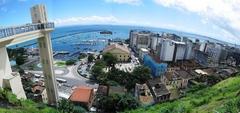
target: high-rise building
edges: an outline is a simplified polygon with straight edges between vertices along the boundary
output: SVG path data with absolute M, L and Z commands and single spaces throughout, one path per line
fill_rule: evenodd
M 181 42 L 173 41 L 175 45 L 175 46 L 174 52 L 173 61 L 175 61 L 175 62 L 179 60 L 183 60 L 184 58 L 185 53 L 186 49 L 186 44 L 183 42 Z
M 160 41 L 160 37 L 159 34 L 156 34 L 152 33 L 151 38 L 151 42 L 150 46 L 151 50 L 156 51 L 157 47 L 157 43 L 158 45 Z
M 172 40 L 168 39 L 163 39 L 159 45 L 159 49 L 160 59 L 162 61 L 170 62 L 173 61 L 174 52 L 175 48 L 175 44 Z
M 195 60 L 200 64 L 207 67 L 217 67 L 219 63 L 220 55 L 221 57 L 222 46 L 218 44 L 211 42 L 207 41 L 207 42 L 202 43 L 200 49 L 201 50 L 196 50 L 195 53 L 196 51 L 195 56 Z

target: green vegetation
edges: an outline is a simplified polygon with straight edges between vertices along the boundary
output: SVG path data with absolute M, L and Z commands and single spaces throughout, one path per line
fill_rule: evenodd
M 25 63 L 27 59 L 25 56 L 21 55 L 20 56 L 16 56 L 16 63 L 17 65 L 21 65 Z
M 80 53 L 78 59 L 82 59 L 87 57 L 87 54 L 83 53 Z
M 137 108 L 140 104 L 139 103 L 134 97 L 128 94 L 120 95 L 122 94 L 112 94 L 108 96 L 101 96 L 99 97 L 99 101 L 97 103 L 97 108 L 102 110 L 101 112 L 111 113 L 127 110 L 127 109 L 129 110 Z
M 93 62 L 93 60 L 96 58 L 92 55 L 94 54 L 90 54 L 88 57 L 88 63 Z
M 98 80 L 96 81 L 100 84 L 104 84 L 107 85 L 116 86 L 120 85 L 123 86 L 129 90 L 129 91 L 133 89 L 134 88 L 136 83 L 145 83 L 146 81 L 147 80 L 151 78 L 150 69 L 146 67 L 142 66 L 140 66 L 134 69 L 132 73 L 122 71 L 118 69 L 114 68 L 113 68 L 108 72 L 104 72 L 103 69 L 108 66 L 106 66 L 107 63 L 103 60 L 97 60 L 95 64 L 92 68 L 91 72 L 92 76 L 91 75 L 92 79 Z M 132 82 L 129 82 L 130 81 Z
M 200 86 L 198 87 L 202 89 L 197 91 L 196 90 L 196 86 L 194 90 L 189 91 L 186 95 L 186 97 L 181 98 L 181 99 L 170 102 L 163 103 L 148 107 L 145 107 L 130 111 L 126 111 L 126 113 L 178 113 L 207 113 L 211 112 L 228 113 L 235 113 L 240 112 L 240 84 L 240 76 L 235 76 L 237 77 L 232 77 L 228 79 L 222 81 L 216 84 L 211 87 Z
M 10 92 L 6 90 L 0 90 L 0 98 L 1 102 L 0 111 L 2 113 L 57 113 L 59 112 L 55 109 L 47 106 L 43 104 L 34 103 L 33 101 L 29 100 L 20 100 L 16 98 L 16 95 L 15 95 Z
M 105 61 L 106 65 L 109 67 L 114 68 L 114 67 L 117 62 L 117 58 L 110 53 L 106 53 L 104 54 L 103 55 L 103 61 Z
M 65 67 L 66 65 L 66 61 L 58 61 L 54 63 L 56 64 L 55 65 L 58 67 Z
M 71 65 L 75 64 L 76 60 L 74 60 L 70 59 L 72 60 L 67 60 L 66 63 L 66 65 Z
M 25 54 L 26 56 L 26 50 L 23 48 L 10 49 L 8 48 L 7 50 L 9 58 L 11 59 L 15 59 L 16 60 L 16 64 L 19 65 L 21 65 L 25 63 L 27 58 L 26 58 Z
M 59 101 L 58 106 L 58 110 L 62 113 L 84 113 L 87 111 L 85 109 L 80 106 L 75 106 L 73 103 L 66 99 L 63 99 Z
M 80 106 L 76 106 L 68 100 L 64 99 L 58 102 L 58 106 L 57 110 L 56 108 L 49 107 L 45 104 L 41 103 L 36 103 L 30 100 L 20 100 L 15 97 L 17 96 L 13 94 L 6 89 L 4 90 L 0 90 L 0 113 L 85 113 L 86 111 L 85 109 Z

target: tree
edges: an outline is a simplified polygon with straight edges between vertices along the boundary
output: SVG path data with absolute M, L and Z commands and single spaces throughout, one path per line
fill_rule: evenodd
M 27 58 L 22 55 L 19 56 L 17 56 L 16 59 L 16 63 L 17 65 L 21 65 L 25 63 L 26 59 Z
M 134 97 L 129 94 L 123 94 L 125 95 L 119 94 L 112 94 L 108 96 L 103 96 L 99 97 L 99 101 L 97 103 L 97 108 L 101 110 L 103 111 L 101 112 L 119 112 L 123 111 L 127 109 L 133 109 L 137 108 L 140 104 L 139 103 Z
M 104 74 L 103 69 L 101 66 L 94 65 L 92 68 L 91 72 L 93 79 L 97 79 L 97 77 L 103 74 Z
M 66 63 L 66 65 L 73 65 L 75 62 L 75 60 L 74 60 L 70 59 L 72 60 L 67 60 Z
M 114 56 L 112 56 L 114 55 L 110 53 L 107 53 L 103 54 L 103 60 L 107 63 L 105 64 L 109 67 L 115 68 L 114 67 L 117 62 L 117 58 Z
M 94 54 L 90 54 L 88 57 L 88 63 L 93 62 L 93 60 L 96 58 L 92 55 Z
M 59 101 L 58 104 L 58 110 L 62 113 L 71 113 L 73 111 L 74 107 L 73 102 L 72 104 L 69 100 L 65 99 L 63 99 Z
M 25 74 L 25 72 L 21 67 L 18 72 L 19 72 L 20 76 L 21 75 Z
M 84 53 L 80 53 L 78 59 L 82 59 L 88 56 Z
M 151 78 L 151 74 L 150 69 L 144 66 L 140 66 L 138 67 L 137 67 L 133 70 L 132 75 L 137 81 L 137 83 L 143 84 L 144 83 L 149 79 Z
M 105 62 L 101 60 L 97 60 L 91 70 L 91 72 L 92 76 L 90 76 L 94 79 L 97 79 L 98 77 L 99 76 L 103 76 L 101 75 L 105 74 L 103 70 L 103 68 L 107 67 L 106 66 Z

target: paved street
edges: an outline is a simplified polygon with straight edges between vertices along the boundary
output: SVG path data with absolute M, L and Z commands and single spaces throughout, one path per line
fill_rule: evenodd
M 76 65 L 65 67 L 67 68 L 57 68 L 55 69 L 56 77 L 57 78 L 61 78 L 67 80 L 67 83 L 60 83 L 62 84 L 58 83 L 59 96 L 60 95 L 62 97 L 66 97 L 70 96 L 71 92 L 72 92 L 72 88 L 75 86 L 87 86 L 93 88 L 97 88 L 98 86 L 99 85 L 95 83 L 86 78 L 83 77 L 78 74 L 77 69 L 80 64 L 80 62 L 79 61 Z M 42 71 L 26 71 L 29 72 L 36 74 L 42 75 Z

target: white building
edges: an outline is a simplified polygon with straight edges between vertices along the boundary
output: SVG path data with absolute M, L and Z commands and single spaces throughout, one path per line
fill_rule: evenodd
M 136 42 L 138 33 L 137 31 L 131 30 L 130 33 L 130 47 L 133 48 L 136 46 Z
M 146 48 L 141 48 L 139 51 L 139 59 L 140 57 L 142 61 L 144 57 L 144 55 L 149 54 L 149 50 L 145 49 Z
M 137 36 L 136 44 L 136 48 L 138 49 L 143 48 L 149 48 L 151 43 L 151 34 L 148 32 L 140 32 Z
M 175 47 L 174 53 L 175 51 L 174 56 L 173 62 L 174 61 L 183 60 L 184 58 L 185 53 L 186 49 L 186 44 L 183 42 L 178 42 L 174 41 Z
M 186 43 L 186 50 L 184 55 L 184 59 L 187 60 L 193 59 L 194 51 L 194 46 L 192 42 L 193 41 L 188 40 Z
M 158 45 L 160 41 L 160 37 L 159 34 L 152 34 L 151 37 L 151 44 L 150 48 L 154 51 L 156 51 L 157 47 L 157 43 Z
M 163 61 L 173 61 L 173 57 L 175 48 L 175 43 L 171 40 L 167 39 L 163 39 L 160 44 L 159 46 L 160 52 L 160 60 Z

